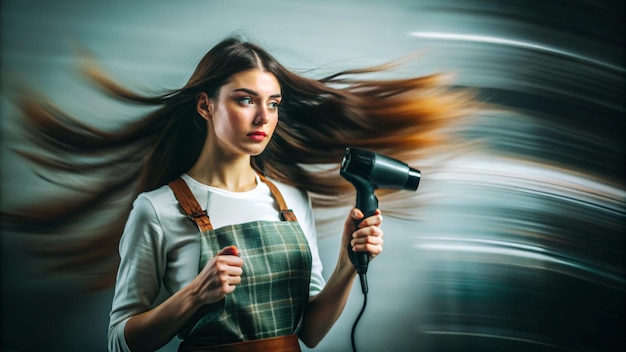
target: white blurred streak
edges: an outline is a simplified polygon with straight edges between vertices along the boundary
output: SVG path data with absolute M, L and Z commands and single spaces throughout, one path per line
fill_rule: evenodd
M 429 176 L 434 180 L 451 182 L 460 180 L 467 184 L 486 184 L 492 187 L 499 187 L 510 188 L 533 194 L 559 198 L 578 203 L 583 203 L 588 206 L 596 207 L 623 215 L 626 196 L 626 190 L 615 185 L 608 184 L 603 180 L 595 179 L 591 176 L 578 173 L 574 171 L 534 162 L 491 155 L 475 155 L 452 160 L 439 172 Z
M 537 246 L 532 246 L 511 242 L 448 237 L 426 237 L 421 239 L 425 242 L 414 246 L 419 249 L 424 250 L 471 254 L 475 262 L 490 263 L 518 266 L 530 269 L 548 270 L 577 277 L 581 279 L 592 281 L 618 290 L 624 290 L 624 279 L 620 276 L 596 269 L 590 266 L 561 257 L 556 253 Z M 596 277 L 601 276 L 601 281 Z
M 502 45 L 547 52 L 589 62 L 620 72 L 625 72 L 624 68 L 616 66 L 567 51 L 547 46 L 523 41 L 503 38 L 479 35 L 452 33 L 422 32 L 412 32 L 408 35 L 415 37 L 429 39 L 458 41 L 471 42 Z
M 505 340 L 528 343 L 557 349 L 560 347 L 555 345 L 535 340 L 510 336 L 505 336 L 498 334 L 474 333 L 470 332 L 458 331 L 445 331 L 427 330 L 422 332 L 426 334 L 437 335 L 442 335 L 465 336 L 486 338 L 490 339 Z

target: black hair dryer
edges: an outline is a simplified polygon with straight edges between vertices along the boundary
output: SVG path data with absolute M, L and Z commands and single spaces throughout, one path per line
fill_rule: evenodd
M 417 190 L 421 176 L 420 171 L 412 168 L 402 162 L 365 149 L 348 147 L 341 164 L 340 175 L 350 182 L 356 188 L 356 207 L 362 211 L 365 218 L 373 215 L 378 207 L 378 200 L 373 192 L 377 189 L 392 189 Z M 355 266 L 360 278 L 362 291 L 365 295 L 368 290 L 366 275 L 369 261 L 369 254 L 365 252 L 354 253 L 348 244 L 349 257 Z

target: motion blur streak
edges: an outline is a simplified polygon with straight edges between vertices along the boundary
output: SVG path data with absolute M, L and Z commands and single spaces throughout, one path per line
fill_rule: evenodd
M 504 262 L 512 265 L 536 269 L 549 270 L 577 277 L 582 279 L 591 280 L 596 283 L 619 289 L 623 283 L 623 279 L 618 276 L 605 272 L 597 270 L 591 267 L 573 262 L 571 258 L 563 259 L 559 258 L 557 253 L 538 247 L 534 247 L 515 243 L 483 240 L 470 240 L 458 238 L 437 238 L 431 239 L 434 243 L 419 245 L 418 249 L 441 251 L 462 251 L 475 253 L 480 255 L 479 260 L 485 262 Z M 549 264 L 555 264 L 559 267 L 548 267 Z M 594 276 L 600 276 L 602 280 L 595 279 Z M 466 242 L 478 242 L 478 244 L 469 244 Z M 492 254 L 494 255 L 489 257 L 482 256 Z M 455 242 L 462 244 L 451 244 Z M 440 245 L 435 243 L 440 241 Z
M 486 43 L 506 45 L 530 49 L 534 49 L 571 57 L 577 59 L 587 60 L 591 62 L 620 72 L 624 72 L 623 68 L 595 60 L 569 52 L 542 45 L 526 42 L 502 38 L 484 36 L 449 33 L 438 33 L 418 32 L 414 32 L 409 35 L 420 38 L 435 39 L 464 41 Z
M 424 226 L 415 228 L 411 246 L 415 263 L 425 268 L 409 272 L 425 278 L 413 308 L 420 312 L 415 324 L 421 350 L 470 351 L 618 351 L 624 348 L 624 297 L 626 290 L 624 263 L 626 205 L 625 178 L 624 69 L 623 6 L 613 2 L 532 3 L 508 2 L 496 10 L 488 8 L 489 1 L 443 4 L 438 10 L 457 18 L 460 24 L 444 28 L 416 28 L 407 36 L 459 55 L 459 60 L 444 60 L 452 67 L 458 67 L 468 86 L 481 87 L 485 101 L 505 106 L 510 112 L 495 111 L 482 114 L 462 135 L 486 141 L 487 149 L 472 155 L 468 154 L 448 163 L 435 173 L 423 170 L 423 195 L 432 193 L 435 205 L 426 207 L 420 213 Z
M 525 344 L 534 344 L 553 349 L 558 349 L 560 347 L 532 340 L 499 335 L 495 334 L 490 334 L 482 333 L 484 334 L 474 333 L 467 333 L 459 331 L 450 332 L 442 331 L 427 331 L 426 333 L 430 334 L 445 335 L 462 335 L 472 337 L 485 338 L 492 339 L 507 340 L 515 342 L 521 342 Z

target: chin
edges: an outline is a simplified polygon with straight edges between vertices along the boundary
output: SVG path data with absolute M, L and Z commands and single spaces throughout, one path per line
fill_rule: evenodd
M 256 157 L 260 155 L 264 152 L 266 148 L 264 147 L 260 149 L 255 148 L 252 150 L 250 150 L 248 154 L 252 157 Z

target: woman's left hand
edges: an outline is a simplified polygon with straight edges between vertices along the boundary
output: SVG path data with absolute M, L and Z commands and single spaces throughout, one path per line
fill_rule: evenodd
M 380 226 L 383 220 L 380 210 L 377 209 L 373 216 L 363 219 L 363 214 L 358 208 L 353 208 L 345 221 L 342 241 L 344 250 L 350 244 L 354 252 L 368 252 L 372 259 L 381 253 L 383 249 L 383 232 Z M 357 228 L 355 223 L 362 219 Z

